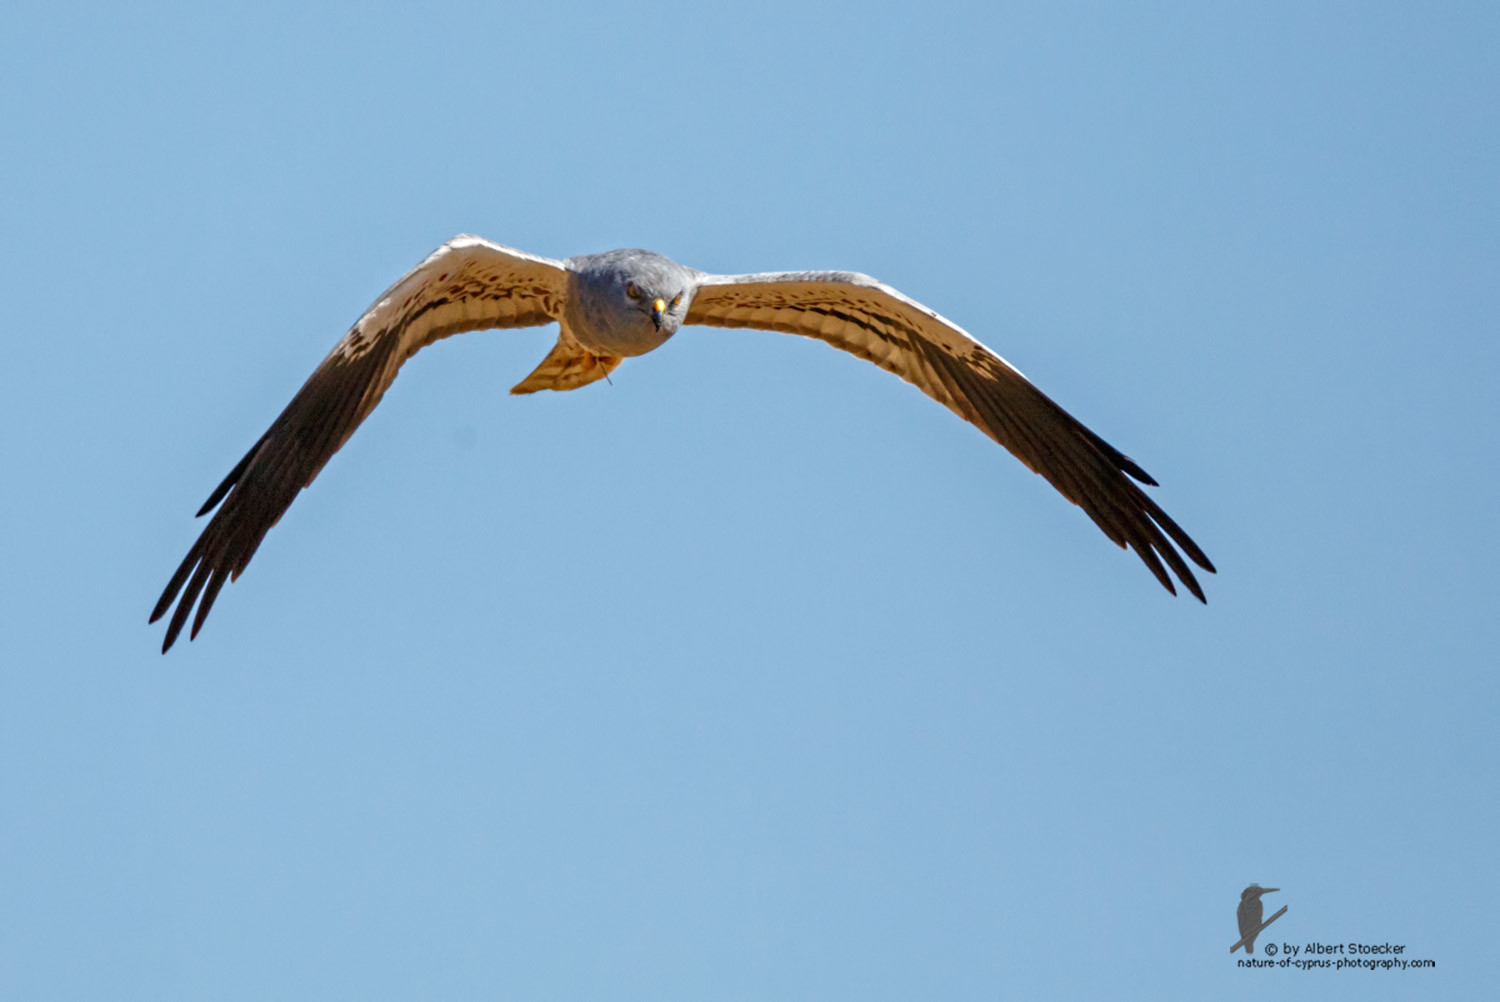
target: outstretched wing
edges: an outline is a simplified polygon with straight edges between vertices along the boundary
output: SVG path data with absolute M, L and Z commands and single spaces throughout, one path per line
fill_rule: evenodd
M 479 329 L 537 326 L 561 318 L 567 287 L 567 273 L 562 262 L 536 257 L 468 235 L 453 238 L 390 287 L 338 343 L 271 426 L 210 496 L 197 515 L 201 516 L 219 507 L 168 583 L 149 619 L 154 623 L 177 601 L 163 644 L 163 653 L 173 645 L 196 601 L 197 612 L 189 639 L 196 635 L 224 584 L 243 571 L 268 531 L 378 403 L 404 361 L 425 346 L 450 335 Z
M 1155 482 L 1145 471 L 1058 406 L 1010 364 L 937 313 L 863 274 L 836 272 L 805 272 L 702 277 L 684 322 L 718 327 L 763 329 L 814 337 L 869 361 L 907 381 L 989 435 L 1086 512 L 1113 542 L 1135 551 L 1169 592 L 1177 593 L 1163 560 L 1193 595 L 1204 601 L 1203 591 L 1182 554 L 1211 573 L 1215 567 L 1190 537 L 1129 478 L 1154 486 Z

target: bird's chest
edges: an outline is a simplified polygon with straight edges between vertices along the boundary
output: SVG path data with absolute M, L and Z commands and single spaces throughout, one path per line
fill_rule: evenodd
M 569 331 L 581 346 L 596 354 L 620 357 L 628 357 L 644 354 L 660 346 L 671 336 L 671 331 L 656 326 L 649 313 L 628 307 L 606 306 L 575 301 L 568 304 L 564 319 Z

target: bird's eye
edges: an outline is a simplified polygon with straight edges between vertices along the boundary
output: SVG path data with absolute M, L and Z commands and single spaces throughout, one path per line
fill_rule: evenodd
M 639 287 L 633 282 L 627 283 L 626 291 L 628 296 L 633 299 L 639 299 L 642 297 L 642 293 Z
M 682 294 L 680 291 L 673 299 L 671 302 L 671 307 L 676 307 L 680 305 L 682 300 Z

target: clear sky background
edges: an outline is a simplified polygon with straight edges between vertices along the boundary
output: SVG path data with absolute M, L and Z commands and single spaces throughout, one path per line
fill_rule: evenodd
M 1500 9 L 1491 3 L 939 4 L 896 6 L 451 4 L 427 8 L 263 3 L 241 10 L 13 4 L 0 31 L 0 285 L 5 305 L 0 437 L 0 997 L 8 999 L 835 999 L 1479 997 L 1495 986 L 1500 504 Z M 796 337 L 692 328 L 596 387 L 517 400 L 506 393 L 550 348 L 554 330 L 465 335 L 425 351 L 223 594 L 201 637 L 163 657 L 146 613 L 198 531 L 193 512 L 375 295 L 449 236 L 466 231 L 550 257 L 643 245 L 710 272 L 839 267 L 872 273 L 964 325 L 1162 482 L 1156 496 L 1218 562 L 1207 605 L 1169 596 L 1076 509 L 974 429 L 876 367 Z M 1229 956 L 1240 889 L 1255 880 L 1291 909 L 1262 941 L 1399 942 L 1435 972 L 1240 971 Z

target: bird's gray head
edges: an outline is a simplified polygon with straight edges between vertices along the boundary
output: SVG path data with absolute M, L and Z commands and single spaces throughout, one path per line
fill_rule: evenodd
M 654 252 L 637 249 L 625 249 L 574 258 L 568 264 L 576 277 L 567 315 L 574 333 L 580 340 L 608 353 L 623 356 L 643 354 L 662 344 L 681 326 L 697 284 L 698 273 Z
M 1242 893 L 1242 901 L 1248 900 L 1256 898 L 1265 893 L 1270 893 L 1280 890 L 1276 888 L 1263 888 L 1256 884 L 1250 884 Z

